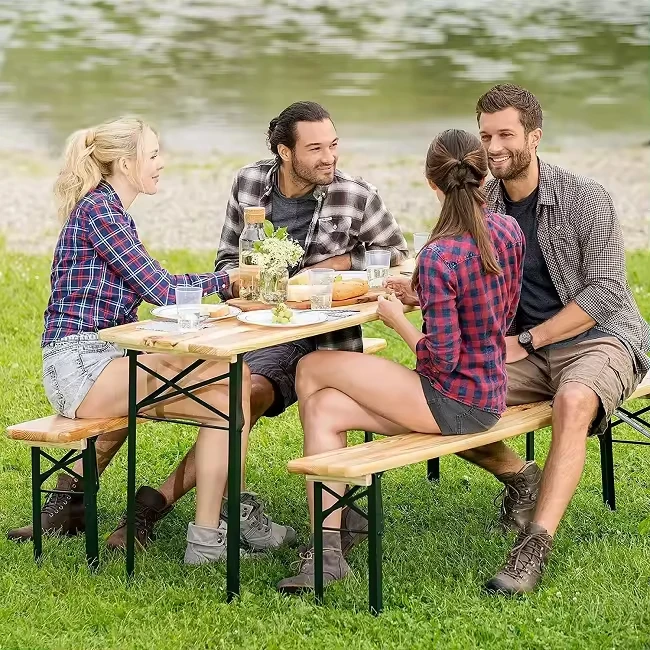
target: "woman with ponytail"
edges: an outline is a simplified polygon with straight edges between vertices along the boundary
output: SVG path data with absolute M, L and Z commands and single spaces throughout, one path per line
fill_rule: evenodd
M 54 253 L 51 277 L 51 294 L 45 314 L 45 327 L 42 339 L 43 377 L 46 395 L 56 411 L 67 418 L 126 417 L 128 410 L 128 360 L 123 349 L 97 338 L 102 329 L 136 321 L 138 308 L 143 301 L 156 305 L 174 304 L 176 286 L 201 287 L 205 296 L 228 288 L 237 278 L 237 271 L 174 275 L 165 270 L 144 248 L 128 209 L 139 194 L 155 195 L 163 165 L 156 132 L 138 118 L 121 118 L 73 134 L 68 141 L 62 169 L 54 186 L 62 228 Z M 227 437 L 212 428 L 200 427 L 196 447 L 196 523 L 189 523 L 186 563 L 225 560 L 225 530 L 219 517 L 227 478 Z M 68 493 L 50 495 L 42 511 L 43 531 L 75 534 L 84 529 L 82 490 L 79 480 L 63 473 L 58 480 L 57 488 Z M 155 407 L 155 414 L 213 424 L 216 416 L 194 401 L 180 395 Z M 149 520 L 158 520 L 170 510 L 163 487 L 160 492 L 145 486 L 136 495 L 136 519 L 140 530 Z M 195 361 L 179 355 L 147 354 L 139 361 L 157 373 L 170 379 Z M 126 430 L 100 437 L 97 446 L 97 465 L 101 473 L 126 437 Z M 228 413 L 228 387 L 225 381 L 201 388 L 201 399 L 223 412 Z M 192 384 L 227 373 L 227 364 L 206 362 L 188 376 Z M 152 376 L 138 369 L 138 400 L 162 384 Z M 245 366 L 243 400 L 244 422 L 243 445 L 249 432 L 249 372 Z M 9 538 L 19 541 L 32 538 L 30 526 L 10 531 Z M 82 475 L 80 462 L 73 469 Z
M 441 215 L 419 255 L 412 280 L 424 322 L 423 334 L 404 316 L 403 305 L 395 295 L 379 299 L 378 313 L 382 321 L 402 336 L 417 358 L 415 371 L 383 358 L 336 351 L 313 352 L 298 365 L 297 391 L 305 438 L 304 455 L 313 455 L 345 447 L 348 430 L 366 430 L 389 436 L 413 431 L 449 435 L 479 433 L 495 425 L 506 406 L 505 336 L 519 301 L 523 267 L 524 237 L 514 218 L 487 212 L 482 188 L 487 174 L 487 156 L 478 139 L 465 131 L 449 130 L 439 135 L 429 147 L 425 168 L 427 181 L 442 203 Z M 325 519 L 324 546 L 324 583 L 343 578 L 350 570 L 343 554 L 363 537 L 330 531 L 341 527 L 341 510 L 336 510 Z M 280 581 L 277 589 L 290 593 L 314 588 L 313 553 L 304 554 L 298 575 Z M 348 515 L 345 528 L 360 529 L 364 523 Z M 323 490 L 323 511 L 334 505 L 334 498 Z M 313 484 L 308 482 L 308 503 L 313 516 Z M 346 486 L 334 483 L 326 487 L 341 495 Z

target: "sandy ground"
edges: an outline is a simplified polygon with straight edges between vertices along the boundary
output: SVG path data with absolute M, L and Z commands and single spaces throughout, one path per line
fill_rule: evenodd
M 157 251 L 182 248 L 216 250 L 233 176 L 239 167 L 252 161 L 241 156 L 199 158 L 168 154 L 158 194 L 152 197 L 140 196 L 131 209 L 143 241 Z M 0 214 L 0 234 L 9 249 L 33 253 L 50 253 L 56 241 L 59 227 L 54 212 L 51 188 L 57 172 L 57 161 L 2 151 L 0 158 L 0 193 L 4 207 Z M 615 150 L 604 149 L 540 152 L 544 159 L 595 179 L 611 193 L 622 224 L 627 249 L 650 247 L 650 146 Z M 437 200 L 424 182 L 421 157 L 398 157 L 355 154 L 341 157 L 339 167 L 350 174 L 361 176 L 375 185 L 405 232 L 427 230 L 427 224 L 438 211 Z

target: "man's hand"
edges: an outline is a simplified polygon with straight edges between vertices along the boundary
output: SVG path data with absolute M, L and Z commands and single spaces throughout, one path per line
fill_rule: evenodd
M 342 255 L 332 257 L 308 267 L 304 267 L 306 271 L 311 268 L 328 268 L 340 271 L 347 271 L 351 269 L 351 254 L 347 253 Z
M 398 299 L 405 305 L 414 306 L 419 306 L 419 299 L 416 292 L 412 289 L 410 277 L 400 276 L 389 276 L 384 282 L 384 287 L 393 292 Z
M 528 352 L 519 344 L 517 336 L 506 336 L 506 364 L 514 363 L 526 358 L 528 356 Z
M 392 294 L 386 297 L 380 295 L 378 298 L 378 305 L 377 314 L 380 320 L 389 327 L 393 329 L 398 329 L 400 322 L 407 320 L 404 314 L 403 304 L 396 296 Z

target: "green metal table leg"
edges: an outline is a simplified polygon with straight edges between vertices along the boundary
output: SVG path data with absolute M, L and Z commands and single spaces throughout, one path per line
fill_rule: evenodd
M 314 550 L 314 580 L 315 596 L 317 604 L 322 604 L 324 595 L 323 572 L 323 517 L 322 498 L 323 488 L 321 482 L 314 482 L 314 530 L 313 534 Z
M 83 468 L 85 521 L 85 536 L 86 556 L 88 565 L 92 572 L 97 570 L 99 562 L 98 537 L 97 506 L 96 500 L 97 486 L 95 444 L 95 438 L 89 438 L 87 441 L 87 447 L 83 450 L 82 457 Z
M 231 602 L 240 593 L 240 514 L 241 492 L 241 434 L 243 426 L 242 397 L 243 365 L 243 356 L 238 354 L 236 362 L 230 364 L 229 377 L 229 408 L 228 421 L 229 425 L 228 468 L 228 519 L 227 542 L 227 601 Z
M 373 474 L 372 481 L 368 491 L 368 531 L 369 551 L 368 555 L 369 571 L 369 610 L 373 615 L 377 615 L 383 610 L 382 585 L 382 546 L 383 524 L 383 508 L 381 492 L 381 474 Z
M 33 535 L 33 546 L 34 560 L 38 563 L 42 554 L 42 536 L 41 513 L 41 485 L 40 462 L 40 447 L 31 447 L 32 475 L 32 503 Z
M 127 578 L 131 578 L 134 574 L 135 562 L 135 503 L 136 481 L 136 431 L 137 423 L 136 419 L 137 413 L 137 360 L 138 352 L 130 349 L 127 354 L 129 359 L 129 394 L 128 417 L 128 441 L 127 464 L 127 507 L 126 564 Z

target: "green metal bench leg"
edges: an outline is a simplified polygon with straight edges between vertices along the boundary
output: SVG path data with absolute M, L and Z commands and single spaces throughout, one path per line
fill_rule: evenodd
M 437 458 L 427 460 L 427 479 L 430 481 L 439 481 L 440 477 L 440 460 L 441 459 Z
M 364 434 L 364 441 L 365 443 L 374 441 L 373 440 L 374 436 L 372 432 L 365 431 Z
M 535 458 L 535 434 L 534 430 L 526 433 L 526 461 L 533 461 Z
M 322 604 L 324 595 L 323 564 L 323 521 L 322 498 L 323 488 L 321 482 L 314 482 L 314 564 L 315 596 L 317 604 Z
M 88 438 L 86 447 L 82 453 L 83 473 L 84 483 L 85 535 L 86 557 L 89 568 L 93 571 L 97 569 L 99 562 L 97 507 L 97 500 L 96 500 L 98 485 L 95 445 L 95 438 Z
M 38 563 L 42 554 L 42 536 L 41 513 L 41 484 L 40 461 L 40 447 L 31 447 L 32 474 L 32 494 L 33 546 L 34 560 Z
M 613 454 L 612 435 L 611 422 L 604 433 L 599 437 L 601 460 L 601 471 L 602 481 L 603 501 L 608 505 L 611 510 L 615 510 L 615 488 L 614 477 Z
M 373 474 L 372 481 L 368 491 L 368 532 L 369 550 L 368 554 L 369 576 L 369 612 L 377 616 L 383 609 L 382 586 L 382 546 L 383 524 L 383 507 L 381 491 L 381 474 Z

